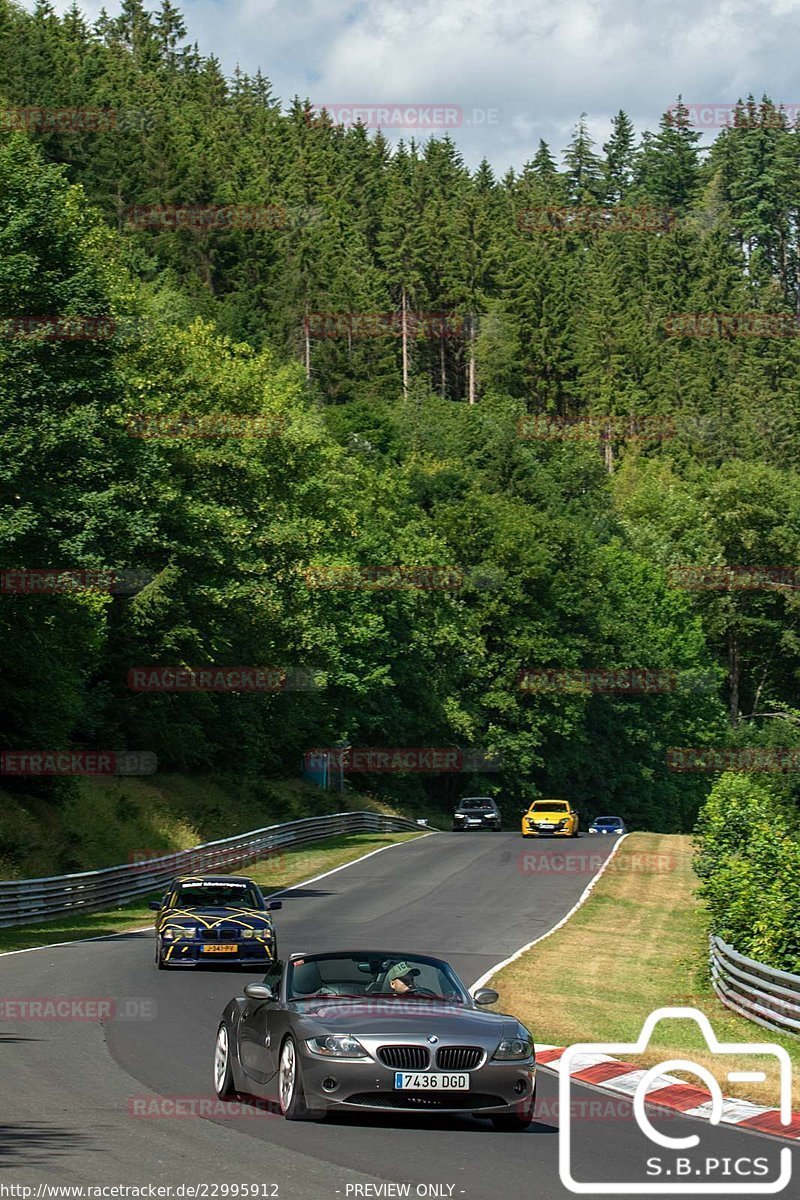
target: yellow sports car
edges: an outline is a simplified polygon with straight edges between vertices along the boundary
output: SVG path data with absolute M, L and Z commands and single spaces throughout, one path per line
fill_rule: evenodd
M 533 837 L 545 835 L 568 837 L 578 837 L 580 813 L 567 800 L 540 799 L 533 802 L 528 809 L 523 811 L 521 829 L 522 837 Z

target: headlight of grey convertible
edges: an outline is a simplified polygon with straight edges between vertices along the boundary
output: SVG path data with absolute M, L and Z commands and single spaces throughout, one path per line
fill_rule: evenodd
M 510 1039 L 505 1037 L 498 1046 L 493 1056 L 493 1060 L 506 1061 L 522 1061 L 532 1056 L 533 1052 L 533 1044 L 529 1039 L 520 1037 Z
M 306 1044 L 313 1053 L 329 1057 L 356 1059 L 364 1059 L 370 1057 L 359 1041 L 351 1034 L 337 1034 L 335 1035 L 328 1035 L 308 1040 Z

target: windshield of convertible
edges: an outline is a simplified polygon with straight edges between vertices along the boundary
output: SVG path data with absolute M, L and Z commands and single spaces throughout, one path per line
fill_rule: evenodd
M 176 892 L 175 906 L 181 908 L 203 908 L 236 907 L 246 909 L 263 909 L 263 904 L 259 891 L 250 883 L 235 884 L 230 882 L 220 883 L 206 881 L 195 883 L 184 883 L 179 885 Z
M 362 997 L 388 997 L 411 998 L 461 1004 L 470 1002 L 469 994 L 448 964 L 440 960 L 429 958 L 386 956 L 355 956 L 348 954 L 332 954 L 307 957 L 291 961 L 288 967 L 287 992 L 288 999 L 301 1000 L 319 996 Z

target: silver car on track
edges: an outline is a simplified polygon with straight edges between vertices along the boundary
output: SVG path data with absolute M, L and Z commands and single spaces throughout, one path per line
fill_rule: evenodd
M 481 1008 L 498 1000 L 497 992 L 481 988 L 473 997 L 446 961 L 426 955 L 375 951 L 343 951 L 312 954 L 298 953 L 272 965 L 262 984 L 250 984 L 224 1008 L 214 1049 L 214 1085 L 220 1100 L 249 1095 L 272 1104 L 289 1120 L 317 1119 L 332 1111 L 467 1113 L 490 1119 L 498 1130 L 524 1131 L 534 1119 L 536 1075 L 532 1034 L 514 1017 Z

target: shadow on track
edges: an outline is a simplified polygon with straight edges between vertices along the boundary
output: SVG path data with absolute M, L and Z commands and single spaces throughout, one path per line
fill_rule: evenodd
M 47 1164 L 60 1154 L 91 1148 L 92 1144 L 89 1139 L 76 1130 L 41 1124 L 0 1124 L 0 1168 L 31 1166 Z

